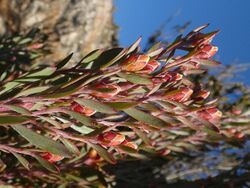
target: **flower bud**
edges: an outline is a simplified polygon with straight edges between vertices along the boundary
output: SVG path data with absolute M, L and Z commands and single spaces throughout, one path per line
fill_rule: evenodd
M 147 64 L 149 62 L 150 58 L 150 57 L 146 55 L 141 55 L 136 54 L 132 55 L 123 62 L 121 64 L 121 69 L 124 71 L 133 72 L 142 70 Z
M 77 103 L 73 103 L 72 108 L 73 111 L 83 114 L 87 116 L 90 116 L 96 113 L 96 110 L 94 110 L 85 106 L 80 105 Z
M 199 47 L 199 52 L 195 57 L 195 58 L 202 59 L 208 59 L 212 57 L 217 53 L 218 49 L 219 48 L 210 44 L 204 44 L 206 45 L 201 45 L 203 46 Z
M 240 132 L 236 132 L 238 133 L 235 133 L 234 137 L 235 135 L 235 138 L 239 139 L 243 139 L 245 137 L 244 133 Z
M 213 107 L 211 108 L 206 109 L 198 111 L 197 110 L 197 115 L 201 118 L 202 118 L 208 121 L 219 121 L 222 116 L 221 110 L 220 112 L 217 108 Z
M 44 159 L 51 163 L 54 163 L 63 159 L 64 157 L 50 153 L 51 152 L 43 152 L 45 153 L 41 153 L 40 156 Z
M 180 102 L 184 102 L 188 100 L 192 94 L 193 92 L 193 90 L 187 87 L 183 87 L 176 90 L 172 91 L 171 91 L 167 93 L 164 95 L 164 99 Z
M 231 113 L 234 115 L 240 115 L 242 112 L 242 110 L 234 108 L 231 110 Z
M 203 100 L 207 98 L 210 94 L 210 92 L 206 90 L 201 90 L 197 92 L 195 96 L 195 99 L 198 100 Z
M 154 60 L 149 62 L 148 62 L 146 66 L 140 71 L 140 73 L 149 74 L 155 71 L 160 65 L 160 63 L 158 61 Z
M 93 90 L 91 94 L 96 97 L 105 98 L 109 98 L 113 97 L 118 94 L 121 90 L 121 89 L 118 85 L 114 84 L 100 84 L 96 85 L 92 88 Z
M 126 138 L 121 144 L 122 145 L 129 147 L 136 150 L 138 149 L 138 146 L 134 143 L 130 141 L 129 142 Z
M 156 77 L 152 79 L 153 83 L 157 84 L 167 82 L 171 82 L 181 80 L 183 76 L 181 74 L 173 72 L 166 72 L 161 74 L 160 74 L 156 76 Z
M 125 136 L 121 134 L 115 132 L 109 131 L 110 132 L 106 132 L 98 136 L 98 138 L 97 138 L 99 142 L 103 145 L 108 146 L 115 146 L 119 145 L 125 140 Z

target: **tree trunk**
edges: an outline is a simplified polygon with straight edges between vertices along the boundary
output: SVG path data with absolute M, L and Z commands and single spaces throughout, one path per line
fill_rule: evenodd
M 0 0 L 0 34 L 29 31 L 32 28 L 37 27 L 41 29 L 44 33 L 48 35 L 48 41 L 51 47 L 53 54 L 49 59 L 56 60 L 61 59 L 71 52 L 75 53 L 75 59 L 76 59 L 93 50 L 98 48 L 109 47 L 111 46 L 116 34 L 112 18 L 112 10 L 113 12 L 112 0 L 20 0 Z

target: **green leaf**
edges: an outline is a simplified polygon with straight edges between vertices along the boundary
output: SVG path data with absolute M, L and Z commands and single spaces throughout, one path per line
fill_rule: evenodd
M 58 171 L 55 166 L 42 158 L 38 156 L 35 157 L 35 158 L 43 167 L 52 172 L 58 173 Z
M 97 151 L 97 152 L 103 159 L 112 164 L 115 164 L 116 162 L 116 161 L 110 153 L 108 153 L 108 151 L 101 146 L 96 144 L 90 143 L 88 143 L 91 147 Z
M 65 157 L 70 157 L 71 155 L 71 153 L 61 144 L 51 139 L 41 135 L 26 127 L 21 125 L 15 125 L 11 127 L 16 131 L 23 137 L 32 144 L 39 148 L 52 153 L 58 155 Z
M 130 147 L 123 145 L 120 145 L 116 146 L 116 147 L 123 151 L 127 154 L 133 154 L 138 153 L 137 150 L 134 149 Z
M 80 152 L 78 148 L 70 141 L 69 140 L 64 138 L 60 138 L 60 139 L 65 146 L 70 152 L 75 154 L 78 155 L 80 154 Z
M 85 126 L 80 126 L 72 125 L 70 127 L 76 131 L 78 131 L 80 133 L 86 135 L 84 134 L 88 134 L 94 131 L 95 130 Z
M 70 54 L 65 58 L 59 62 L 56 66 L 57 69 L 60 69 L 64 67 L 69 61 L 72 57 L 73 55 L 73 53 Z
M 9 108 L 9 109 L 14 111 L 23 115 L 28 115 L 28 116 L 32 114 L 25 108 L 19 106 L 11 105 L 5 105 L 5 107 Z
M 75 99 L 75 101 L 81 105 L 82 105 L 95 110 L 99 112 L 106 113 L 108 114 L 115 113 L 114 109 L 107 105 L 97 101 L 86 99 Z
M 95 50 L 86 55 L 81 61 L 81 63 L 89 63 L 95 60 L 96 59 L 102 54 L 103 50 L 98 49 L 96 50 Z
M 16 80 L 18 81 L 22 79 L 36 77 L 45 77 L 50 75 L 54 73 L 56 69 L 53 67 L 47 67 L 45 68 L 33 71 L 27 75 Z
M 128 49 L 127 54 L 128 54 L 134 51 L 139 45 L 142 39 L 142 37 L 139 37 Z
M 5 116 L 0 116 L 0 125 L 12 125 L 16 124 L 25 123 L 23 122 L 30 120 L 26 117 L 22 116 L 7 115 Z
M 77 112 L 69 111 L 67 111 L 67 114 L 71 116 L 73 118 L 85 125 L 88 126 L 93 126 L 94 124 L 92 120 L 91 119 L 91 118 L 85 116 Z
M 48 89 L 50 87 L 48 86 L 38 86 L 40 87 L 35 87 L 27 89 L 26 89 L 18 94 L 16 97 L 24 96 L 28 96 L 34 94 L 40 93 Z
M 110 49 L 105 51 L 96 59 L 95 60 L 93 63 L 92 68 L 94 69 L 105 68 L 111 65 L 117 61 L 122 57 L 125 55 L 125 49 L 121 48 L 112 48 L 114 49 Z
M 146 85 L 148 84 L 152 84 L 151 80 L 149 78 L 141 76 L 141 75 L 136 74 L 132 73 L 128 74 L 122 73 L 118 73 L 117 75 L 132 83 L 137 84 L 142 84 Z
M 156 117 L 148 113 L 146 113 L 137 109 L 133 108 L 129 108 L 129 109 L 122 110 L 126 113 L 135 119 L 142 122 L 146 123 L 151 126 L 157 128 L 162 128 L 168 126 L 169 124 L 160 119 L 159 119 Z
M 24 157 L 17 153 L 13 152 L 12 153 L 24 167 L 29 170 L 30 168 L 29 167 L 29 163 Z
M 139 103 L 133 102 L 107 102 L 108 105 L 117 110 L 123 110 L 137 105 Z

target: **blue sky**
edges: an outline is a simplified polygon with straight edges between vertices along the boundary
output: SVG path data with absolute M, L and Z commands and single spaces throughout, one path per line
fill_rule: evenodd
M 166 34 L 173 32 L 173 26 L 179 24 L 183 24 L 188 21 L 191 21 L 191 25 L 189 26 L 187 31 L 209 22 L 211 24 L 207 30 L 208 31 L 212 31 L 219 28 L 221 31 L 215 39 L 214 44 L 220 47 L 216 58 L 224 64 L 239 63 L 250 63 L 250 0 L 211 0 L 207 1 L 195 0 L 115 0 L 115 11 L 114 15 L 116 24 L 120 27 L 119 34 L 119 39 L 121 46 L 127 46 L 140 36 L 143 36 L 144 39 L 142 44 L 145 44 L 147 38 L 163 23 L 170 17 L 174 16 L 173 20 L 165 27 Z M 249 71 L 243 75 L 250 74 L 250 71 Z

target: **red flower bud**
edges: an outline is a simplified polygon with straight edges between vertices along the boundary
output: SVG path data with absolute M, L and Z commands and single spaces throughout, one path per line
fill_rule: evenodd
M 202 45 L 199 49 L 199 53 L 195 56 L 195 58 L 202 59 L 208 59 L 214 56 L 217 52 L 218 51 L 218 47 L 214 46 L 210 44 L 204 44 L 206 45 Z
M 102 145 L 109 146 L 115 146 L 119 145 L 125 140 L 125 136 L 121 134 L 115 132 L 109 131 L 110 132 L 106 132 L 98 136 L 98 138 L 97 138 L 99 142 L 101 142 Z
M 192 61 L 190 61 L 186 63 L 181 66 L 180 69 L 181 71 L 190 70 L 194 70 L 195 69 L 196 70 L 200 68 L 200 64 L 196 62 Z
M 110 85 L 112 84 L 100 84 L 96 85 L 92 88 L 93 90 L 91 94 L 96 97 L 105 98 L 109 98 L 113 97 L 118 94 L 121 90 L 121 89 L 118 85 L 114 84 Z
M 64 157 L 50 153 L 51 152 L 43 152 L 45 153 L 41 153 L 40 156 L 44 159 L 51 163 L 54 163 L 63 159 Z
M 124 71 L 134 72 L 137 71 L 142 70 L 147 64 L 150 59 L 150 57 L 146 55 L 142 55 L 134 54 L 136 55 L 132 55 L 123 62 L 121 64 L 121 69 Z
M 238 133 L 235 133 L 234 137 L 235 135 L 235 138 L 239 139 L 243 139 L 245 137 L 244 133 L 240 132 L 236 132 Z
M 221 110 L 220 112 L 217 108 L 213 107 L 211 108 L 210 108 L 203 110 L 197 111 L 197 115 L 201 118 L 202 118 L 208 121 L 216 121 L 220 120 L 220 119 L 222 116 Z
M 77 103 L 73 103 L 72 108 L 73 111 L 83 114 L 87 116 L 90 116 L 96 113 L 96 110 L 94 110 L 90 108 L 83 106 L 82 106 Z
M 231 111 L 232 114 L 235 115 L 239 115 L 243 112 L 239 109 L 233 108 Z
M 238 131 L 234 128 L 229 128 L 225 130 L 230 134 L 234 134 Z
M 161 156 L 165 156 L 169 154 L 171 151 L 172 150 L 167 149 L 163 149 L 159 151 L 159 155 Z
M 187 87 L 183 87 L 176 90 L 172 91 L 171 91 L 167 93 L 164 95 L 164 99 L 180 102 L 184 102 L 188 100 L 192 94 L 193 92 L 193 90 Z
M 152 79 L 153 83 L 157 84 L 165 82 L 171 82 L 181 80 L 183 76 L 181 74 L 173 72 L 166 72 L 161 74 L 160 74 L 156 76 L 156 77 Z
M 148 62 L 146 66 L 140 71 L 140 73 L 149 74 L 155 71 L 160 65 L 160 63 L 158 61 L 154 60 L 149 62 Z
M 121 144 L 125 146 L 129 147 L 136 150 L 138 149 L 138 146 L 134 143 L 130 141 L 129 142 L 126 138 Z
M 195 99 L 199 100 L 203 100 L 207 98 L 210 94 L 210 92 L 206 90 L 201 90 L 195 95 Z

